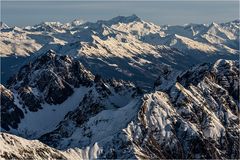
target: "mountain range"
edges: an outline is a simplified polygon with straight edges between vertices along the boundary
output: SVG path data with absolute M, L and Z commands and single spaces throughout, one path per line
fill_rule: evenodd
M 76 20 L 70 23 L 48 22 L 22 28 L 16 27 L 10 27 L 1 22 L 1 73 L 2 79 L 0 87 L 1 97 L 1 116 L 0 157 L 6 159 L 105 159 L 239 159 L 239 60 L 239 20 L 225 23 L 199 24 L 189 24 L 182 26 L 157 25 L 150 22 L 145 22 L 135 15 L 125 17 L 121 16 L 108 20 L 101 20 L 93 23 Z
M 76 20 L 70 23 L 62 24 L 59 22 L 46 22 L 33 26 L 28 26 L 23 28 L 15 27 L 9 27 L 5 24 L 1 23 L 0 43 L 2 47 L 0 53 L 2 61 L 2 83 L 6 83 L 9 78 L 23 65 L 33 60 L 51 49 L 61 55 L 70 55 L 79 60 L 88 69 L 95 74 L 100 74 L 107 78 L 120 77 L 118 79 L 129 80 L 148 89 L 151 88 L 163 66 L 171 67 L 175 70 L 181 71 L 187 69 L 192 66 L 204 62 L 213 62 L 219 59 L 238 59 L 239 51 L 239 20 L 221 24 L 213 23 L 209 25 L 203 24 L 189 24 L 182 26 L 170 26 L 166 25 L 160 26 L 149 22 L 145 22 L 135 15 L 127 17 L 121 16 L 105 21 L 101 20 L 96 22 L 84 22 L 81 20 Z

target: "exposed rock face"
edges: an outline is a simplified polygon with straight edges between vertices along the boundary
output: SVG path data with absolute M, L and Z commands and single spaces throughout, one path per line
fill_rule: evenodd
M 204 64 L 193 68 L 179 75 L 169 88 L 165 87 L 166 93 L 159 91 L 155 91 L 149 94 L 145 94 L 136 117 L 120 132 L 114 135 L 113 139 L 99 141 L 102 143 L 103 152 L 99 156 L 102 158 L 123 158 L 121 153 L 124 153 L 124 158 L 157 159 L 222 159 L 226 158 L 230 159 L 239 158 L 239 138 L 240 132 L 239 125 L 239 118 L 238 99 L 234 98 L 234 95 L 238 95 L 238 89 L 233 89 L 229 90 L 229 88 L 239 88 L 239 65 L 237 61 L 219 60 L 213 64 Z M 163 79 L 159 84 L 168 86 Z M 165 88 L 157 86 L 155 88 Z
M 20 71 L 13 79 L 10 83 L 11 87 L 19 91 L 20 92 L 20 96 L 27 107 L 31 108 L 30 111 L 36 111 L 41 106 L 40 103 L 44 100 L 50 104 L 60 104 L 66 100 L 70 96 L 73 94 L 73 87 L 86 86 L 92 85 L 91 84 L 94 76 L 90 72 L 86 71 L 84 67 L 77 61 L 73 61 L 73 59 L 67 56 L 57 57 L 53 51 L 49 51 L 49 52 L 35 60 L 33 63 L 30 63 L 21 68 Z M 29 101 L 31 98 L 34 103 L 33 104 Z M 44 94 L 41 95 L 37 94 L 40 92 Z M 35 90 L 35 93 L 32 91 Z M 35 106 L 35 108 L 32 107 Z
M 194 139 L 191 139 L 192 136 L 187 136 L 179 135 L 177 131 L 179 131 L 180 123 L 176 126 L 172 127 L 177 134 L 176 137 L 180 138 L 182 147 L 188 147 L 191 145 L 198 148 L 202 153 L 197 153 L 193 152 L 186 154 L 189 149 L 183 149 L 184 157 L 181 158 L 198 158 L 197 155 L 201 158 L 211 158 L 218 159 L 223 157 L 228 158 L 239 157 L 239 143 L 235 143 L 239 141 L 239 110 L 238 106 L 239 100 L 238 90 L 239 86 L 239 65 L 237 61 L 219 60 L 214 64 L 204 64 L 189 70 L 178 76 L 174 86 L 170 87 L 167 91 L 168 94 L 175 111 L 190 127 L 193 132 L 193 136 L 197 137 L 196 144 Z M 189 141 L 186 139 L 194 140 L 194 146 L 193 143 L 185 144 Z M 190 154 L 192 157 L 185 157 Z M 199 146 L 205 146 L 202 148 Z M 171 155 L 177 155 L 175 153 Z
M 79 87 L 80 85 L 85 86 L 90 86 L 93 80 L 94 76 L 90 72 L 86 71 L 84 67 L 77 61 L 73 61 L 70 57 L 66 56 L 58 57 L 51 51 L 35 60 L 34 62 L 24 66 L 20 69 L 19 73 L 13 77 L 11 79 L 9 83 L 10 88 L 16 90 L 19 94 L 23 103 L 28 107 L 30 111 L 36 111 L 41 108 L 41 104 L 44 100 L 50 104 L 60 104 L 65 101 L 68 97 L 72 95 L 74 87 Z
M 2 111 L 2 117 L 8 117 L 8 113 L 4 112 L 5 108 L 15 108 L 16 112 L 20 112 L 18 117 L 23 117 L 23 111 L 20 109 L 21 108 L 27 112 L 36 112 L 42 109 L 42 105 L 46 103 L 54 105 L 63 103 L 65 100 L 73 94 L 75 88 L 82 86 L 88 87 L 92 85 L 94 77 L 90 72 L 85 69 L 79 61 L 75 61 L 68 56 L 58 56 L 51 50 L 47 52 L 47 53 L 26 65 L 21 68 L 18 74 L 11 78 L 8 85 L 10 90 L 8 90 L 1 85 L 1 93 Z M 4 129 L 9 130 L 8 125 L 15 126 L 12 128 L 17 128 L 17 124 L 21 121 L 17 118 L 13 124 L 8 123 L 9 120 L 4 120 L 5 126 L 2 125 Z M 13 103 L 19 101 L 20 108 Z M 13 91 L 15 94 L 15 100 L 13 96 Z
M 212 159 L 235 158 L 239 157 L 239 119 L 238 101 L 234 98 L 231 90 L 226 89 L 239 87 L 239 83 L 233 81 L 239 79 L 239 67 L 236 61 L 219 60 L 214 64 L 204 64 L 193 68 L 179 75 L 177 79 L 169 89 L 166 89 L 166 93 L 159 91 L 154 91 L 153 93 L 145 94 L 140 102 L 138 111 L 134 114 L 126 126 L 121 129 L 107 138 L 103 138 L 97 142 L 101 150 L 98 156 L 100 158 L 136 158 L 143 159 L 153 158 L 160 159 L 165 158 L 172 159 L 176 158 L 189 159 Z M 85 129 L 90 141 L 95 138 L 96 132 L 90 132 L 101 126 L 102 121 L 109 121 L 107 114 L 103 119 L 98 119 L 96 114 L 97 123 L 91 125 L 86 122 L 79 126 Z M 80 132 L 75 131 L 69 135 L 75 135 L 79 133 L 80 141 L 84 141 L 85 137 Z M 78 138 L 72 136 L 68 136 L 74 139 L 67 145 L 72 146 Z M 221 77 L 231 75 L 231 78 L 223 83 Z M 60 145 L 67 139 L 59 139 Z M 79 143 L 78 146 L 84 146 L 87 144 Z M 112 123 L 106 122 L 110 127 Z M 118 116 L 123 116 L 119 112 Z M 123 122 L 119 119 L 119 124 Z M 88 145 L 94 143 L 87 143 Z M 109 133 L 107 130 L 105 133 Z
M 57 126 L 59 122 L 63 121 L 64 117 L 68 117 L 79 125 L 87 121 L 90 117 L 95 115 L 101 111 L 112 108 L 118 108 L 124 106 L 133 98 L 141 94 L 140 89 L 135 87 L 132 83 L 119 80 L 110 79 L 108 80 L 103 79 L 100 75 L 95 76 L 87 70 L 84 67 L 79 61 L 73 59 L 69 56 L 58 56 L 51 50 L 45 54 L 21 68 L 18 74 L 17 74 L 10 80 L 8 85 L 10 90 L 8 90 L 10 95 L 15 94 L 15 97 L 8 98 L 12 105 L 26 115 L 23 121 L 32 121 L 31 126 L 41 123 L 48 124 L 44 120 L 40 120 L 45 111 L 48 116 L 44 117 L 52 122 L 51 113 L 57 117 L 57 121 L 54 122 L 55 126 L 50 123 L 48 130 L 53 130 Z M 46 129 L 47 127 L 31 129 L 32 127 L 22 124 L 19 129 L 16 124 L 15 127 L 14 128 L 18 130 L 19 134 L 26 137 L 33 136 L 33 138 L 40 138 L 36 135 L 41 132 L 41 129 Z M 7 120 L 4 127 L 5 130 L 9 130 L 9 126 L 11 126 Z M 21 123 L 19 119 L 13 123 L 15 124 Z M 3 102 L 8 107 L 12 108 L 11 106 L 5 103 L 5 98 Z M 6 112 L 1 114 L 7 116 Z
M 24 103 L 24 105 L 26 105 L 28 107 L 29 111 L 35 112 L 39 109 L 41 109 L 41 107 L 40 100 L 33 94 L 32 89 L 28 86 L 24 87 L 22 87 L 19 89 L 19 93 L 21 98 Z
M 192 159 L 201 158 L 214 159 L 239 157 L 238 150 L 239 146 L 234 141 L 239 141 L 239 132 L 237 128 L 237 124 L 235 121 L 235 129 L 231 127 L 231 129 L 221 130 L 218 125 L 223 125 L 214 122 L 209 125 L 209 119 L 217 118 L 215 116 L 205 112 L 203 117 L 186 116 L 174 107 L 170 101 L 168 96 L 165 93 L 157 92 L 150 94 L 145 97 L 145 101 L 139 113 L 138 120 L 134 123 L 129 125 L 126 131 L 131 138 L 131 143 L 138 146 L 134 148 L 138 158 L 171 158 Z M 219 137 L 214 137 L 213 132 L 219 135 Z M 204 119 L 202 122 L 197 123 L 192 120 L 198 121 Z M 209 136 L 206 130 L 211 130 Z M 219 121 L 218 117 L 217 119 L 211 121 Z
M 60 149 L 69 147 L 62 143 L 62 139 L 67 139 L 73 136 L 74 132 L 79 129 L 83 129 L 84 131 L 83 136 L 88 138 L 90 142 L 92 133 L 87 131 L 88 129 L 85 125 L 91 118 L 95 116 L 102 111 L 112 109 L 117 109 L 122 107 L 126 105 L 133 99 L 142 94 L 133 84 L 127 82 L 114 80 L 103 80 L 100 76 L 96 76 L 94 80 L 94 85 L 85 96 L 84 96 L 77 109 L 68 113 L 65 117 L 63 121 L 59 124 L 57 129 L 42 136 L 40 138 L 41 141 L 49 145 Z M 82 142 L 86 145 L 90 143 L 88 142 Z M 70 141 L 68 145 L 71 145 L 71 141 Z
M 14 99 L 13 94 L 10 90 L 6 89 L 3 85 L 0 85 L 0 89 L 1 97 L 0 102 L 1 100 L 1 127 L 5 129 L 5 130 L 9 130 L 9 126 L 13 128 L 17 128 L 18 124 L 20 121 L 24 116 L 24 115 L 21 109 L 18 108 L 14 103 Z
M 29 103 L 34 106 L 38 106 L 38 101 L 33 98 L 39 98 L 41 107 L 44 103 L 51 103 L 55 106 L 53 102 L 64 104 L 67 100 L 63 102 L 55 101 L 50 102 L 40 97 L 33 88 L 37 88 L 40 93 L 52 97 L 49 93 L 50 88 L 58 89 L 61 96 L 61 89 L 65 90 L 69 86 L 74 93 L 66 95 L 71 98 L 72 96 L 81 97 L 75 108 L 66 112 L 61 120 L 57 122 L 55 126 L 47 131 L 40 134 L 36 138 L 48 145 L 57 149 L 64 150 L 77 147 L 74 151 L 64 151 L 54 150 L 55 153 L 61 157 L 71 159 L 72 155 L 85 159 L 93 158 L 108 159 L 124 159 L 128 158 L 149 159 L 235 159 L 239 158 L 239 138 L 240 132 L 239 125 L 239 65 L 237 61 L 223 60 L 219 60 L 212 64 L 205 63 L 194 67 L 173 77 L 174 72 L 168 68 L 163 69 L 161 73 L 162 77 L 157 80 L 154 91 L 142 95 L 141 90 L 137 88 L 131 83 L 117 80 L 105 80 L 98 75 L 94 76 L 79 64 L 77 68 L 81 73 L 74 73 L 74 69 L 70 69 L 74 62 L 68 63 L 64 59 L 64 64 L 67 64 L 65 70 L 62 65 L 56 67 L 57 63 L 56 61 L 63 58 L 51 54 L 52 58 L 45 60 L 44 67 L 46 63 L 51 66 L 47 70 L 54 71 L 53 78 L 47 78 L 51 82 L 44 85 L 38 85 L 43 83 L 34 83 L 39 81 L 38 76 L 30 76 L 27 73 L 19 74 L 16 79 L 10 86 L 11 91 L 3 87 L 1 89 L 2 95 L 5 103 L 12 108 L 27 106 L 27 102 L 32 100 L 37 104 Z M 16 155 L 9 148 L 8 153 L 0 155 L 4 157 Z M 74 95 L 77 90 L 73 86 L 80 86 L 78 96 Z M 25 102 L 21 105 L 14 102 L 19 99 Z M 39 58 L 31 66 L 36 66 L 41 58 Z M 38 108 L 32 113 L 37 113 L 44 109 Z M 6 121 L 5 128 L 11 126 L 10 122 Z M 55 157 L 50 154 L 45 157 Z M 19 91 L 19 98 L 16 97 Z M 54 96 L 50 99 L 54 101 Z M 70 102 L 66 106 L 70 107 Z M 52 149 L 47 152 L 52 153 Z M 23 158 L 28 158 L 28 154 Z M 32 157 L 37 156 L 33 153 Z M 37 144 L 41 142 L 33 142 Z

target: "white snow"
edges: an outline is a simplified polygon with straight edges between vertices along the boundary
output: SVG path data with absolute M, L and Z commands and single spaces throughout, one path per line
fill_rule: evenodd
M 182 26 L 159 26 L 150 22 L 146 22 L 137 18 L 124 17 L 117 17 L 107 21 L 99 21 L 96 23 L 85 23 L 81 20 L 75 20 L 70 23 L 62 24 L 58 22 L 44 22 L 33 27 L 29 26 L 24 28 L 25 29 L 15 27 L 9 31 L 5 31 L 0 33 L 1 52 L 1 56 L 8 56 L 11 54 L 15 54 L 25 56 L 33 53 L 40 49 L 43 45 L 43 43 L 48 43 L 65 44 L 77 42 L 87 42 L 88 47 L 83 45 L 81 48 L 74 48 L 73 54 L 77 55 L 78 51 L 80 50 L 87 55 L 91 54 L 99 57 L 104 56 L 110 56 L 125 57 L 131 57 L 136 54 L 146 53 L 151 54 L 155 54 L 156 50 L 156 45 L 168 45 L 176 48 L 180 50 L 184 50 L 193 49 L 208 53 L 213 53 L 217 51 L 226 51 L 230 53 L 238 53 L 235 44 L 232 42 L 238 40 L 237 30 L 240 28 L 237 25 L 229 23 L 218 24 L 214 23 L 212 25 L 190 24 Z M 111 50 L 111 54 L 108 53 L 102 46 L 105 46 Z M 47 41 L 43 37 L 49 37 L 52 39 Z M 91 45 L 96 42 L 96 48 Z M 41 28 L 46 30 L 35 30 Z M 107 37 L 103 39 L 100 35 Z M 93 38 L 93 43 L 89 40 Z M 124 43 L 121 39 L 125 39 Z M 8 41 L 8 43 L 4 43 L 4 41 Z M 86 38 L 84 37 L 90 37 L 90 39 Z
M 1 131 L 0 136 L 0 159 L 5 159 L 6 157 L 5 158 L 6 155 L 10 156 L 14 154 L 16 157 L 14 158 L 21 159 L 25 159 L 30 156 L 32 160 L 33 159 L 44 159 L 47 157 L 50 158 L 51 159 L 53 155 L 58 155 L 58 157 L 62 157 L 64 159 L 66 158 L 70 160 L 83 159 L 96 159 L 97 157 L 101 152 L 100 148 L 98 148 L 98 144 L 96 142 L 92 148 L 88 147 L 86 149 L 82 150 L 77 148 L 71 149 L 69 149 L 65 151 L 61 151 L 54 148 L 52 148 L 44 144 L 37 140 L 29 140 L 13 135 L 6 133 L 2 133 Z M 46 157 L 42 157 L 44 156 L 42 155 L 46 156 Z
M 95 116 L 90 118 L 82 127 L 75 130 L 73 134 L 69 138 L 65 139 L 61 145 L 65 145 L 65 142 L 69 142 L 70 139 L 72 143 L 70 146 L 85 146 L 83 145 L 91 146 L 95 144 L 97 142 L 101 143 L 101 141 L 105 141 L 106 140 L 126 127 L 128 123 L 132 120 L 134 116 L 136 116 L 137 112 L 139 108 L 140 100 L 140 98 L 137 98 L 131 101 L 125 106 L 117 109 L 113 109 L 105 110 L 99 113 Z M 90 134 L 90 137 L 85 136 L 87 132 L 88 133 Z M 85 131 L 84 128 L 88 128 Z
M 18 130 L 12 129 L 13 134 L 15 132 L 20 135 L 24 136 L 28 136 L 28 138 L 33 138 L 38 137 L 43 134 L 48 132 L 54 130 L 59 123 L 59 122 L 63 120 L 65 115 L 70 111 L 72 111 L 78 107 L 83 97 L 87 92 L 90 89 L 85 87 L 81 87 L 79 88 L 75 88 L 74 91 L 73 95 L 72 95 L 65 101 L 62 104 L 56 105 L 43 104 L 42 107 L 43 109 L 39 110 L 36 112 L 31 112 L 29 111 L 26 115 L 25 113 L 24 117 L 18 127 Z M 21 105 L 20 106 L 18 100 L 15 96 L 15 104 L 19 107 L 24 111 L 24 110 Z

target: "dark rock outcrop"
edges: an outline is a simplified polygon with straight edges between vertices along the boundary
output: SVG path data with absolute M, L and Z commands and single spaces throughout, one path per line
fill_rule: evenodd
M 3 85 L 0 85 L 0 89 L 1 97 L 0 101 L 1 103 L 1 127 L 7 131 L 9 131 L 11 127 L 15 129 L 18 127 L 18 124 L 20 121 L 24 116 L 23 111 L 15 105 L 14 101 L 14 97 L 12 92 L 4 87 Z

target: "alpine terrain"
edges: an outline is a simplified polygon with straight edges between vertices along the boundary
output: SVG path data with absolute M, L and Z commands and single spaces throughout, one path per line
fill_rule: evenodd
M 2 22 L 0 35 L 1 75 L 2 79 L 0 84 L 1 100 L 1 116 L 0 155 L 1 159 L 236 159 L 240 158 L 239 95 L 239 20 L 224 23 L 198 24 L 187 24 L 182 26 L 156 25 L 150 22 L 146 22 L 135 15 L 126 17 L 119 16 L 109 20 L 100 20 L 96 22 L 86 22 L 79 20 L 64 24 L 57 22 L 44 22 L 36 25 L 22 28 L 9 26 Z

